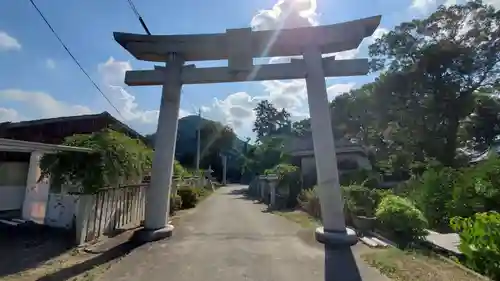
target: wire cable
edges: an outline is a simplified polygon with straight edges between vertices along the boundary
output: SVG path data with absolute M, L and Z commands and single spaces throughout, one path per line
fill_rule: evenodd
M 143 19 L 132 1 L 133 0 L 127 0 L 132 10 L 137 17 L 143 28 L 148 35 L 152 35 L 151 34 Z
M 125 120 L 125 119 L 122 114 L 118 109 L 110 100 L 99 87 L 85 70 L 79 62 L 65 44 L 57 33 L 50 24 L 46 18 L 41 11 L 34 2 L 34 0 L 30 0 L 30 1 L 33 6 L 37 11 L 43 20 L 49 28 L 65 50 L 77 65 L 80 69 L 86 76 L 97 90 L 116 111 L 120 116 L 121 118 Z

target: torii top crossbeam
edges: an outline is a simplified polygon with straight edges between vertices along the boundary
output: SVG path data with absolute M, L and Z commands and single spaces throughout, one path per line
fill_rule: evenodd
M 144 35 L 114 32 L 114 36 L 117 42 L 131 53 L 136 59 L 157 62 L 167 62 L 170 55 L 174 53 L 184 61 L 228 60 L 228 67 L 197 68 L 193 65 L 183 66 L 181 77 L 181 84 L 221 83 L 227 82 L 273 80 L 305 78 L 304 61 L 295 59 L 288 63 L 261 65 L 253 65 L 253 59 L 258 57 L 295 56 L 302 55 L 306 48 L 314 47 L 321 53 L 334 53 L 357 48 L 364 38 L 372 35 L 380 23 L 381 17 L 375 16 L 358 20 L 330 25 L 289 29 L 261 31 L 253 31 L 249 28 L 227 30 L 226 33 L 214 34 L 168 35 Z M 324 77 L 366 75 L 368 72 L 368 59 L 337 60 L 333 57 L 323 58 Z M 164 68 L 158 66 L 153 70 L 144 70 L 126 71 L 125 83 L 130 86 L 162 85 L 165 80 Z
M 294 56 L 302 54 L 303 47 L 311 44 L 319 47 L 322 53 L 333 53 L 357 48 L 363 39 L 372 35 L 380 23 L 381 15 L 357 20 L 330 25 L 311 27 L 303 27 L 291 29 L 257 31 L 253 31 L 249 28 L 239 29 L 229 29 L 226 33 L 210 34 L 170 35 L 145 35 L 115 32 L 114 36 L 115 40 L 135 57 L 140 60 L 158 62 L 166 62 L 169 53 L 181 53 L 185 61 L 223 60 L 230 58 L 233 52 L 241 53 L 249 50 L 252 57 Z

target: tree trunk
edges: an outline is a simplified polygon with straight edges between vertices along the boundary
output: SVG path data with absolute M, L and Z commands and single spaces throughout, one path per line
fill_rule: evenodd
M 453 167 L 455 163 L 455 159 L 457 146 L 457 137 L 459 125 L 459 120 L 456 116 L 452 116 L 454 117 L 449 118 L 449 124 L 446 130 L 445 135 L 446 140 L 444 145 L 443 152 L 439 160 L 445 166 Z

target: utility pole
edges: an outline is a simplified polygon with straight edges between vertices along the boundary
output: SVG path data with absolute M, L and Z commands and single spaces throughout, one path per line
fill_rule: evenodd
M 225 185 L 227 184 L 227 155 L 222 155 L 223 172 L 222 184 Z
M 199 172 L 200 166 L 200 158 L 201 140 L 201 125 L 202 121 L 201 116 L 201 107 L 198 112 L 199 122 L 198 121 L 197 134 L 197 143 L 196 162 L 196 171 Z

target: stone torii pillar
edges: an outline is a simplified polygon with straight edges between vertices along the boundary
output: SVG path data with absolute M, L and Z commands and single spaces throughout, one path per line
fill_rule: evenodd
M 321 206 L 324 228 L 317 228 L 316 239 L 325 244 L 327 264 L 330 260 L 325 276 L 327 280 L 359 280 L 353 267 L 351 271 L 346 261 L 352 260 L 351 246 L 357 242 L 354 232 L 345 228 L 343 212 L 343 205 L 338 178 L 337 164 L 325 81 L 325 77 L 364 75 L 368 73 L 368 59 L 335 60 L 334 57 L 322 58 L 322 54 L 339 52 L 357 48 L 364 38 L 372 35 L 379 24 L 381 17 L 377 16 L 348 22 L 324 26 L 262 31 L 253 31 L 249 28 L 228 30 L 223 34 L 161 35 L 142 35 L 122 33 L 114 33 L 116 41 L 138 59 L 147 61 L 162 62 L 167 61 L 167 67 L 156 67 L 152 70 L 127 71 L 124 83 L 131 86 L 163 85 L 162 103 L 160 113 L 151 185 L 148 191 L 144 235 L 140 236 L 146 240 L 153 240 L 163 237 L 173 229 L 165 225 L 167 217 L 169 192 L 175 146 L 180 90 L 182 84 L 192 84 L 291 79 L 306 79 Z M 293 59 L 288 63 L 261 65 L 255 66 L 252 59 L 265 56 L 302 56 L 304 59 Z M 223 60 L 228 59 L 228 67 L 197 68 L 193 65 L 182 66 L 184 61 Z M 172 60 L 172 54 L 177 54 L 183 61 Z M 347 269 L 349 274 L 338 273 Z M 327 270 L 338 270 L 336 273 Z
M 173 52 L 168 56 L 164 73 L 165 78 L 162 91 L 159 115 L 156 134 L 155 149 L 152 165 L 151 176 L 151 181 L 146 193 L 145 218 L 144 229 L 135 234 L 138 239 L 142 241 L 152 241 L 161 239 L 170 236 L 174 228 L 172 225 L 168 224 L 169 201 L 172 183 L 173 169 L 180 104 L 182 83 L 181 80 L 181 73 L 184 63 L 183 58 Z

